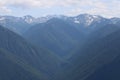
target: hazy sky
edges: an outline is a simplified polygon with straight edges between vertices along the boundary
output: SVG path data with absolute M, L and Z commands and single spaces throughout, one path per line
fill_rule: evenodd
M 100 15 L 106 17 L 120 17 L 120 0 L 0 0 L 0 15 L 11 15 L 18 16 L 31 15 L 36 17 L 40 16 L 51 15 L 65 15 L 72 16 L 85 13 L 97 15 Z

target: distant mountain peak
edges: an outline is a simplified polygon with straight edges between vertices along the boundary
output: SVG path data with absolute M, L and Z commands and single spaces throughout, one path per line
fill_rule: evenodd
M 80 24 L 84 24 L 85 26 L 89 26 L 90 25 L 94 22 L 97 22 L 105 18 L 102 17 L 97 15 L 83 14 L 81 14 L 75 17 L 73 17 L 74 24 L 75 23 Z
M 28 23 L 33 23 L 35 19 L 35 18 L 30 15 L 27 15 L 23 17 L 24 21 Z

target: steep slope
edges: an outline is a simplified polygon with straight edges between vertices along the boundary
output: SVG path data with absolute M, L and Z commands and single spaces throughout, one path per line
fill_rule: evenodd
M 15 57 L 12 56 L 14 55 L 10 56 L 11 53 L 7 52 L 6 50 L 0 49 L 0 79 L 3 80 L 17 80 L 15 79 L 20 80 L 34 80 L 32 79 L 36 80 L 40 80 L 40 79 L 37 75 L 33 74 L 34 73 L 29 70 L 31 69 L 27 69 L 29 68 L 24 66 L 28 66 L 31 67 L 29 65 L 24 63 L 23 61 L 19 61 L 18 57 L 16 60 Z
M 33 44 L 38 47 L 42 47 L 46 48 L 55 53 L 56 53 L 61 56 L 65 56 L 66 54 L 70 52 L 70 50 L 74 48 L 77 44 L 78 46 L 78 42 L 81 41 L 81 44 L 84 38 L 84 34 L 79 30 L 73 26 L 72 26 L 68 23 L 60 19 L 54 18 L 50 20 L 45 23 L 39 24 L 35 26 L 34 26 L 30 29 L 24 34 L 24 37 Z
M 2 72 L 0 72 L 0 79 L 5 80 L 21 80 L 22 77 L 22 80 L 51 80 L 54 76 L 55 78 L 55 72 L 57 71 L 61 64 L 61 60 L 56 56 L 49 52 L 45 49 L 37 49 L 33 47 L 32 46 L 32 45 L 26 42 L 23 38 L 16 34 L 0 26 L 0 54 L 1 60 L 0 67 L 0 71 L 4 71 Z
M 119 67 L 116 67 L 120 65 L 119 61 L 120 53 L 119 46 L 120 48 L 120 36 L 119 38 L 120 33 L 120 29 L 118 28 L 116 31 L 112 32 L 109 34 L 94 41 L 91 41 L 84 44 L 83 47 L 78 50 L 76 50 L 76 52 L 70 57 L 69 57 L 68 61 L 70 61 L 72 65 L 71 67 L 66 68 L 64 73 L 66 74 L 62 75 L 62 74 L 60 75 L 64 77 L 60 77 L 59 80 L 63 79 L 66 80 L 109 80 L 107 79 L 112 80 L 116 79 L 119 80 L 120 78 L 118 75 L 119 71 L 120 71 Z M 113 72 L 111 72 L 109 74 L 109 70 Z M 117 27 L 119 26 L 115 26 L 113 27 Z M 94 38 L 96 37 L 91 37 Z
M 105 65 L 104 65 L 93 73 L 93 74 L 89 76 L 86 80 L 119 80 L 120 78 L 119 74 L 120 72 L 119 65 L 120 67 L 120 48 L 119 50 L 120 44 L 120 36 L 119 38 L 120 32 L 120 28 L 118 31 L 113 33 L 110 35 L 106 37 L 107 44 L 103 44 L 105 45 L 104 49 L 105 47 L 104 51 L 105 49 L 107 50 L 103 53 L 106 54 L 106 58 L 102 57 L 103 58 L 100 58 L 104 60 L 101 62 L 106 62 L 104 61 L 109 60 L 108 57 L 111 56 L 110 60 L 112 60 L 110 62 Z

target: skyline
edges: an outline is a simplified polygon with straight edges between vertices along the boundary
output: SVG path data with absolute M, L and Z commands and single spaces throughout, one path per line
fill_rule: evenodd
M 97 15 L 101 15 L 101 16 L 109 18 L 114 17 L 120 17 L 120 4 L 119 6 L 120 2 L 119 0 L 73 0 L 75 1 L 71 0 L 48 0 L 50 1 L 46 0 L 19 0 L 21 1 L 13 0 L 3 0 L 5 1 L 0 0 L 0 6 L 1 12 L 0 10 L 0 15 L 9 15 L 16 16 L 20 17 L 26 15 L 30 15 L 36 17 L 40 17 L 48 15 L 60 15 L 71 16 L 75 16 L 81 14 L 86 14 Z

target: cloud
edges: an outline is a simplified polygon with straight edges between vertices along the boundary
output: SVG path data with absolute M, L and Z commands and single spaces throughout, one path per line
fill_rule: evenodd
M 36 7 L 40 8 L 44 8 L 53 7 L 55 5 L 57 5 L 55 4 L 59 1 L 55 0 L 50 0 L 52 1 L 44 0 L 3 0 L 5 1 L 1 0 L 0 1 L 0 3 L 4 3 L 4 5 L 12 6 L 13 7 L 26 8 L 34 8 L 34 7 L 38 8 Z
M 119 17 L 120 17 L 119 13 L 120 15 L 120 0 L 110 0 L 108 1 L 104 0 L 86 0 L 82 1 L 74 6 L 75 7 L 70 10 L 65 12 L 67 13 L 64 14 L 68 14 L 69 16 L 80 15 L 78 14 L 82 13 L 80 14 L 85 13 L 96 15 L 101 15 L 105 17 L 111 18 L 112 17 L 116 17 L 114 16 Z
M 5 3 L 0 1 L 0 13 L 4 13 L 2 14 L 7 13 L 11 13 L 12 11 L 10 9 L 5 6 Z
M 0 8 L 2 11 L 3 12 L 10 12 L 13 10 L 9 7 L 17 8 L 26 9 L 36 9 L 34 8 L 41 9 L 53 9 L 57 7 L 65 8 L 63 9 L 66 11 L 63 11 L 65 15 L 77 15 L 81 13 L 87 13 L 91 14 L 102 15 L 106 17 L 108 17 L 119 16 L 120 12 L 120 0 L 108 0 L 110 1 L 106 0 L 0 0 Z
M 27 7 L 25 8 L 35 7 L 46 8 L 58 6 L 66 7 L 77 6 L 79 7 L 84 6 L 93 6 L 91 5 L 97 6 L 99 4 L 103 4 L 99 1 L 101 0 L 0 0 L 0 4 L 1 2 L 2 4 L 16 7 Z
M 0 13 L 6 13 L 10 14 L 12 11 L 6 7 L 0 7 Z

